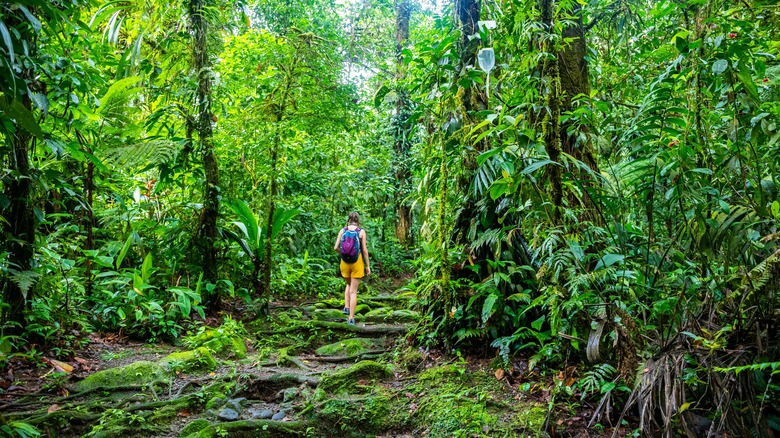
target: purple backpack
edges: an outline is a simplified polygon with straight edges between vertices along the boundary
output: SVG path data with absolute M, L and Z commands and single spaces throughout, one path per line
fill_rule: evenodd
M 361 228 L 357 228 L 354 230 L 350 230 L 346 226 L 342 235 L 340 250 L 342 260 L 347 263 L 355 263 L 358 259 L 360 252 L 360 236 Z

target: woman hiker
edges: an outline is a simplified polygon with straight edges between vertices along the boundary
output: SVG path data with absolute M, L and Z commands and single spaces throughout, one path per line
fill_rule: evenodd
M 366 232 L 361 228 L 358 213 L 353 212 L 348 215 L 347 225 L 340 232 L 335 243 L 334 250 L 340 253 L 341 258 L 340 265 L 340 272 L 346 282 L 345 295 L 345 305 L 343 313 L 348 315 L 348 324 L 355 325 L 354 318 L 358 287 L 361 279 L 371 273 L 369 255 L 366 242 Z

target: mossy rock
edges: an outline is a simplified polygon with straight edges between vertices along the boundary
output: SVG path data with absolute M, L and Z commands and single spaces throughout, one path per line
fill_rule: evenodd
M 237 335 L 230 335 L 223 332 L 218 329 L 209 329 L 197 335 L 190 343 L 195 347 L 205 347 L 218 357 L 242 359 L 246 357 L 247 350 L 243 338 Z
M 269 420 L 245 420 L 212 425 L 207 427 L 194 434 L 188 436 L 188 438 L 213 438 L 227 436 L 234 438 L 252 438 L 257 437 L 261 438 L 265 437 L 282 438 L 301 437 L 305 436 L 306 423 L 295 421 L 288 422 Z
M 204 347 L 200 347 L 194 350 L 173 353 L 160 360 L 160 365 L 171 371 L 184 373 L 203 372 L 213 371 L 217 368 L 217 363 L 210 351 Z
M 344 314 L 343 314 L 341 310 L 331 309 L 318 309 L 311 313 L 312 319 L 323 320 L 342 320 L 348 317 Z
M 376 349 L 381 347 L 383 343 L 382 339 L 359 338 L 352 338 L 331 344 L 325 345 L 316 350 L 316 354 L 320 356 L 352 356 L 371 352 Z
M 332 299 L 327 299 L 323 300 L 319 303 L 317 304 L 323 304 L 327 306 L 327 308 L 336 309 L 343 309 L 344 303 L 343 299 L 339 299 L 331 298 Z
M 325 391 L 332 392 L 337 392 L 354 387 L 359 380 L 379 380 L 391 377 L 393 376 L 392 368 L 388 365 L 369 360 L 364 360 L 348 368 L 341 369 L 323 376 L 319 388 Z
M 389 316 L 393 313 L 391 308 L 383 307 L 378 307 L 380 308 L 373 309 L 366 313 L 366 316 L 379 316 L 384 317 Z
M 419 313 L 417 312 L 405 309 L 400 309 L 402 310 L 397 310 L 393 311 L 391 317 L 393 321 L 400 322 L 410 322 L 418 320 L 420 317 Z
M 316 411 L 315 415 L 316 423 L 322 428 L 331 430 L 333 436 L 366 436 L 366 434 L 376 434 L 391 429 L 398 428 L 399 424 L 394 424 L 392 413 L 392 399 L 385 395 L 370 395 L 361 397 L 343 398 L 334 398 L 326 400 Z M 326 431 L 320 429 L 320 433 Z
M 179 437 L 186 437 L 197 433 L 210 426 L 212 424 L 208 420 L 202 419 L 196 419 L 185 426 L 179 433 Z
M 166 370 L 158 364 L 150 361 L 138 361 L 125 366 L 103 370 L 93 374 L 81 381 L 76 383 L 73 387 L 73 392 L 79 392 L 101 388 L 109 389 L 114 388 L 135 385 L 146 385 L 158 382 L 167 382 L 170 377 Z
M 368 313 L 371 311 L 371 307 L 369 305 L 365 304 L 357 304 L 355 309 L 355 313 L 356 315 L 360 314 L 363 315 Z

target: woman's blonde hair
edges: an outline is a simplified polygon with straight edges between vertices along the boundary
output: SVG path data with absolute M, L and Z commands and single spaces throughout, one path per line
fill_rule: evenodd
M 359 226 L 360 224 L 360 220 L 359 216 L 357 212 L 351 212 L 348 216 L 348 220 L 347 225 L 353 224 Z

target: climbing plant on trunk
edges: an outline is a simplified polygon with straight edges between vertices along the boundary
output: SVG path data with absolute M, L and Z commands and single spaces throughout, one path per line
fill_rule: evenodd
M 208 50 L 209 23 L 206 14 L 206 0 L 191 0 L 189 6 L 189 21 L 193 38 L 192 42 L 193 64 L 194 72 L 197 78 L 197 86 L 195 96 L 197 111 L 195 127 L 198 134 L 199 145 L 205 180 L 203 207 L 198 222 L 197 233 L 198 245 L 201 252 L 204 279 L 213 283 L 217 280 L 217 262 L 215 250 L 215 244 L 217 237 L 217 220 L 219 213 L 219 170 L 212 138 L 212 97 L 211 93 L 212 81 L 212 73 Z

